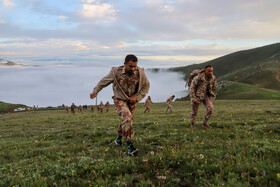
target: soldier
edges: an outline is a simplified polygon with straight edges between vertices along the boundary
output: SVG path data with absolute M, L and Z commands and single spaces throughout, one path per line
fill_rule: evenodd
M 99 103 L 98 111 L 102 114 L 104 109 L 104 105 L 102 101 L 101 101 L 100 105 Z
M 74 115 L 75 113 L 75 109 L 76 107 L 74 103 L 72 103 L 71 107 L 71 111 Z
M 175 95 L 173 95 L 169 97 L 166 102 L 167 105 L 166 112 L 168 112 L 169 108 L 171 112 L 173 112 L 172 107 L 172 105 L 171 105 L 173 101 L 173 100 L 175 97 Z
M 134 112 L 136 107 L 136 103 L 140 101 L 145 97 L 148 92 L 149 88 L 149 82 L 143 70 L 137 66 L 138 60 L 136 56 L 132 55 L 127 55 L 125 59 L 124 66 L 114 67 L 111 69 L 110 73 L 101 80 L 94 89 L 93 93 L 89 94 L 91 99 L 95 98 L 99 91 L 113 82 L 113 87 L 114 95 L 113 97 L 116 108 L 117 113 L 121 116 L 122 120 L 119 126 L 118 131 L 118 136 L 115 142 L 118 145 L 122 145 L 122 136 L 126 140 L 128 153 L 129 155 L 133 155 L 137 153 L 138 149 L 133 146 L 132 141 L 134 134 L 133 129 L 133 125 Z
M 66 105 L 65 109 L 68 114 L 69 111 L 69 107 L 67 106 Z
M 151 100 L 151 98 L 149 95 L 144 104 L 144 105 L 146 108 L 144 112 L 145 114 L 146 111 L 150 112 L 150 103 L 154 104 L 153 103 Z
M 107 101 L 105 105 L 106 109 L 107 114 L 109 111 L 110 103 Z
M 79 113 L 83 113 L 83 109 L 81 105 L 79 105 L 78 110 Z
M 91 111 L 94 112 L 94 106 L 92 104 L 91 109 Z
M 206 128 L 210 128 L 210 127 L 207 123 L 211 116 L 213 109 L 213 101 L 216 97 L 216 95 L 217 85 L 215 76 L 213 74 L 213 67 L 209 65 L 207 65 L 204 69 L 204 70 L 198 72 L 196 76 L 192 79 L 190 87 L 191 108 L 191 116 L 190 114 L 191 125 L 194 129 L 195 125 L 196 117 L 198 111 L 199 103 L 203 103 L 206 109 L 206 113 L 204 117 L 203 127 Z

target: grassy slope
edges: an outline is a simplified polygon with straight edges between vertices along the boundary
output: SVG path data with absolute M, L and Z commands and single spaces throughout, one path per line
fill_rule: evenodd
M 24 105 L 19 104 L 15 104 L 5 103 L 0 101 L 0 113 L 9 112 L 13 112 L 14 110 L 14 109 L 24 106 Z
M 217 97 L 217 99 L 240 99 L 259 100 L 280 100 L 280 92 L 263 88 L 261 88 L 254 86 L 246 84 L 235 82 L 233 82 L 233 84 L 225 88 L 218 92 Z
M 217 95 L 217 99 L 221 100 L 230 100 L 234 99 L 249 100 L 280 100 L 280 92 L 273 90 L 262 88 L 257 87 L 252 85 L 236 82 L 232 82 L 232 84 L 231 85 L 226 87 L 221 90 L 218 91 Z M 188 97 L 184 97 L 177 100 L 185 101 L 183 100 L 189 100 L 189 98 Z
M 214 73 L 219 80 L 228 80 L 241 82 L 267 88 L 276 90 L 280 90 L 280 82 L 275 79 L 277 74 L 280 69 L 280 43 L 270 45 L 253 49 L 236 52 L 201 64 L 175 68 L 170 69 L 170 70 L 184 73 L 186 80 L 190 73 L 195 69 L 202 69 L 205 65 L 209 64 L 214 67 Z
M 280 170 L 279 125 L 280 101 L 215 101 L 215 110 L 210 122 L 213 129 L 205 130 L 200 127 L 204 113 L 204 109 L 201 105 L 197 121 L 198 127 L 191 130 L 189 120 L 190 102 L 174 102 L 174 113 L 165 113 L 165 103 L 152 104 L 150 114 L 143 114 L 144 108 L 142 104 L 137 106 L 136 115 L 134 120 L 135 144 L 140 150 L 138 157 L 126 157 L 125 147 L 116 147 L 113 142 L 120 119 L 111 108 L 110 113 L 100 114 L 87 112 L 83 114 L 67 114 L 63 111 L 35 111 L 0 115 L 0 186 L 52 186 L 56 183 L 59 187 L 67 185 L 74 186 L 110 186 L 123 185 L 133 186 L 137 185 L 144 186 L 155 185 L 180 186 L 247 186 L 251 185 L 260 186 L 278 186 L 277 174 Z

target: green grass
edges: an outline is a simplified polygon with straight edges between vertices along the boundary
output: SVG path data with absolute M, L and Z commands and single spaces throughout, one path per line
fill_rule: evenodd
M 177 102 L 173 103 L 174 113 L 165 113 L 165 103 L 152 104 L 150 113 L 144 114 L 144 108 L 142 104 L 138 104 L 134 121 L 135 141 L 135 146 L 140 149 L 138 156 L 134 157 L 126 156 L 126 147 L 118 147 L 112 142 L 116 137 L 116 131 L 120 120 L 112 107 L 110 112 L 102 114 L 86 112 L 82 114 L 66 114 L 64 110 L 35 111 L 15 113 L 0 114 L 0 186 L 134 186 L 150 186 L 154 185 L 181 186 L 279 186 L 280 180 L 277 176 L 280 172 L 280 141 L 279 137 L 280 105 L 280 100 L 270 101 L 240 101 L 236 100 L 228 101 L 219 100 L 214 102 L 215 110 L 209 124 L 214 128 L 207 130 L 200 128 L 205 110 L 201 105 L 197 121 L 197 128 L 191 130 L 189 120 L 190 102 Z
M 232 83 L 230 86 L 226 87 L 219 91 L 218 90 L 217 99 L 239 99 L 258 100 L 280 100 L 280 92 L 263 88 L 261 88 L 254 86 L 246 84 L 236 82 L 232 82 Z

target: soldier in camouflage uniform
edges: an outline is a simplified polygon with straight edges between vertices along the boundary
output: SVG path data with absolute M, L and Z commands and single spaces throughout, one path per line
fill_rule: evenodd
M 69 107 L 67 106 L 66 105 L 65 109 L 68 114 L 69 112 Z
M 213 111 L 213 101 L 216 97 L 216 95 L 217 85 L 215 76 L 213 74 L 213 69 L 214 68 L 209 65 L 207 65 L 202 71 L 198 72 L 193 72 L 198 74 L 192 79 L 190 87 L 191 108 L 191 113 L 190 118 L 192 127 L 196 127 L 195 126 L 196 117 L 200 103 L 203 103 L 206 109 L 206 113 L 204 117 L 203 127 L 205 128 L 209 128 L 211 127 L 207 123 L 211 116 Z
M 71 111 L 74 115 L 75 114 L 75 110 L 76 106 L 73 102 L 71 106 L 70 109 L 71 107 Z
M 94 112 L 94 106 L 92 104 L 91 108 L 91 112 Z
M 99 105 L 99 111 L 102 115 L 104 109 L 104 105 L 102 101 L 101 101 Z
M 150 103 L 154 104 L 153 103 L 151 100 L 151 98 L 149 95 L 144 104 L 144 105 L 146 108 L 144 112 L 145 114 L 146 111 L 150 112 Z
M 133 146 L 132 141 L 134 135 L 133 128 L 133 122 L 134 114 L 136 103 L 140 101 L 145 97 L 148 92 L 150 85 L 148 80 L 143 70 L 137 66 L 138 60 L 136 56 L 132 55 L 127 55 L 125 59 L 124 66 L 117 67 L 113 67 L 108 75 L 103 78 L 97 85 L 94 89 L 90 96 L 91 99 L 95 98 L 99 91 L 113 82 L 113 87 L 114 95 L 113 97 L 116 108 L 116 112 L 121 116 L 122 120 L 119 126 L 118 131 L 118 136 L 114 143 L 122 146 L 122 136 L 126 140 L 128 152 L 129 155 L 134 155 L 138 150 Z
M 110 105 L 111 104 L 107 101 L 105 105 L 106 110 L 107 114 L 109 111 Z
M 167 106 L 166 111 L 167 113 L 169 109 L 171 112 L 173 112 L 172 107 L 171 103 L 172 105 L 173 100 L 175 97 L 175 95 L 173 95 L 167 99 L 166 102 Z

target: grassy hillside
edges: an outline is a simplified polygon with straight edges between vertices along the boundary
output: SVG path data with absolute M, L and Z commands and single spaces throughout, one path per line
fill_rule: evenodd
M 15 111 L 13 110 L 20 107 L 26 107 L 23 105 L 19 104 L 15 104 L 5 103 L 0 101 L 0 113 L 11 112 Z
M 238 99 L 257 100 L 280 100 L 280 92 L 274 90 L 264 89 L 266 88 L 261 88 L 254 86 L 242 83 L 234 82 L 233 81 L 231 85 L 226 87 L 219 91 L 217 95 L 217 99 Z
M 227 85 L 227 86 L 222 88 L 218 90 L 217 97 L 216 99 L 229 100 L 235 99 L 248 100 L 280 100 L 280 93 L 279 91 L 262 88 L 255 86 L 247 84 L 236 82 L 226 81 L 222 81 L 223 83 Z M 183 97 L 178 99 L 179 101 L 183 101 L 190 100 L 189 97 Z M 186 92 L 187 96 L 188 92 Z
M 279 119 L 280 107 L 280 101 L 232 101 L 215 101 L 215 110 L 210 121 L 212 129 L 206 130 L 201 127 L 205 109 L 201 106 L 197 120 L 198 128 L 192 129 L 189 122 L 190 102 L 177 102 L 173 103 L 174 113 L 165 113 L 166 104 L 158 103 L 151 105 L 151 113 L 143 114 L 144 108 L 142 104 L 137 106 L 134 122 L 135 140 L 135 146 L 141 149 L 137 157 L 130 157 L 126 155 L 126 147 L 117 147 L 114 143 L 117 127 L 120 121 L 113 108 L 109 113 L 100 114 L 88 112 L 72 115 L 60 110 L 56 111 L 33 111 L 21 113 L 0 114 L 0 186 L 161 186 L 278 186 L 280 181 Z
M 193 70 L 198 69 L 202 69 L 206 65 L 211 64 L 214 68 L 214 73 L 219 80 L 227 80 L 240 82 L 250 84 L 257 86 L 280 91 L 280 81 L 279 77 L 280 65 L 280 43 L 270 45 L 253 49 L 236 52 L 201 64 L 196 65 L 192 65 L 184 67 L 172 68 L 170 70 L 184 73 L 186 79 Z

